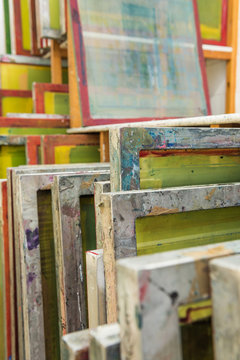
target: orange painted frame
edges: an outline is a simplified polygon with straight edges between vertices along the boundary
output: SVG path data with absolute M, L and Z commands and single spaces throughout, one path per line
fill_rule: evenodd
M 41 141 L 42 159 L 43 164 L 54 164 L 55 162 L 55 155 L 54 151 L 55 147 L 59 146 L 84 145 L 99 145 L 99 134 L 79 134 L 77 135 L 46 135 L 41 137 Z
M 34 112 L 37 113 L 45 113 L 44 98 L 44 94 L 45 92 L 64 93 L 68 93 L 69 89 L 67 84 L 61 84 L 41 83 L 33 83 L 32 93 L 33 93 Z

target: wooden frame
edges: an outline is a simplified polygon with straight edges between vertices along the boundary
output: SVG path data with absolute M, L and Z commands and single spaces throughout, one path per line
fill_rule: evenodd
M 87 225 L 85 224 L 86 231 L 83 226 L 86 220 L 81 219 L 81 198 L 87 195 L 94 195 L 94 183 L 98 181 L 106 181 L 110 178 L 109 166 L 105 164 L 99 164 L 99 167 L 95 166 L 96 171 L 75 175 L 66 175 L 56 176 L 52 187 L 54 235 L 55 246 L 57 254 L 56 261 L 58 284 L 58 297 L 60 302 L 59 315 L 60 322 L 59 326 L 61 335 L 78 330 L 88 328 L 87 323 L 86 284 L 85 261 L 84 246 L 88 250 L 94 250 L 97 244 L 92 244 L 94 235 L 87 232 Z M 88 212 L 86 216 L 89 218 L 93 215 Z M 88 233 L 89 236 L 88 241 L 86 239 Z M 91 223 L 91 227 L 95 225 Z
M 5 54 L 11 54 L 12 49 L 11 44 L 11 39 L 10 20 L 9 7 L 9 3 L 7 0 L 3 0 L 2 2 L 1 9 L 2 16 L 1 17 L 1 35 L 2 33 L 1 42 L 1 47 L 3 51 L 0 53 Z
M 76 170 L 76 165 L 39 165 L 35 166 L 31 165 L 32 166 L 20 166 L 17 168 L 9 168 L 7 172 L 7 176 L 8 200 L 8 218 L 9 228 L 8 241 L 9 245 L 10 265 L 10 281 L 11 303 L 11 312 L 13 315 L 11 318 L 11 329 L 12 351 L 12 358 L 17 360 L 18 356 L 18 341 L 20 346 L 20 353 L 24 352 L 23 351 L 22 346 L 23 343 L 18 336 L 17 301 L 16 274 L 16 258 L 15 254 L 17 250 L 15 247 L 17 243 L 17 229 L 14 229 L 14 221 L 17 214 L 16 205 L 18 201 L 17 198 L 17 184 L 18 176 L 22 174 L 44 173 L 47 172 L 52 173 L 61 171 L 65 171 L 66 167 L 71 170 Z M 91 165 L 85 164 L 81 164 L 86 169 L 92 168 L 92 163 Z
M 202 36 L 202 40 L 204 44 L 218 45 L 225 46 L 227 45 L 227 19 L 228 5 L 228 1 L 226 0 L 222 0 L 221 22 L 221 38 L 219 41 L 215 40 L 207 39 Z M 200 28 L 201 26 L 201 16 L 199 12 L 200 22 Z
M 61 39 L 61 38 L 65 31 L 65 23 L 66 22 L 61 19 L 62 13 L 61 9 L 60 0 L 57 5 L 56 7 L 56 4 L 52 3 L 48 0 L 36 0 L 36 8 L 37 18 L 38 28 L 37 26 L 38 31 L 38 35 L 40 38 L 57 39 Z M 55 8 L 54 11 L 59 11 L 59 24 L 54 26 L 51 25 L 51 13 L 51 9 L 55 4 Z
M 44 99 L 44 93 L 46 92 L 59 93 L 68 93 L 68 85 L 64 84 L 60 84 L 42 83 L 34 83 L 33 86 L 33 94 L 34 108 L 34 112 L 37 113 L 46 113 Z
M 7 180 L 0 180 L 0 239 L 1 257 L 0 280 L 0 316 L 1 320 L 0 324 L 2 336 L 0 342 L 0 351 L 1 357 L 6 358 L 11 357 L 11 324 L 10 301 L 10 289 L 9 256 L 9 246 L 7 240 L 8 227 L 7 214 Z
M 0 134 L 0 146 L 25 146 L 26 162 L 29 165 L 34 165 L 38 164 L 37 149 L 38 146 L 40 146 L 40 136 L 23 136 L 5 135 L 1 136 Z
M 69 128 L 70 120 L 67 118 L 63 117 L 58 119 L 59 118 L 42 118 L 40 115 L 39 118 L 27 118 L 27 114 L 24 118 L 20 117 L 0 117 L 0 127 L 3 128 L 3 127 L 10 128 L 24 128 L 22 127 L 29 128 L 54 128 L 65 129 Z
M 209 156 L 212 152 L 220 156 L 225 154 L 225 149 L 231 149 L 237 151 L 240 146 L 240 129 L 208 128 L 131 128 L 122 128 L 114 129 L 110 130 L 110 153 L 111 181 L 112 191 L 127 190 L 136 190 L 140 188 L 140 170 L 139 157 L 141 151 L 147 151 L 156 150 L 156 156 L 163 156 L 169 151 L 176 150 L 191 151 L 196 149 L 209 151 Z M 221 179 L 217 179 L 211 183 L 221 182 Z M 232 182 L 230 179 L 222 182 Z M 206 177 L 205 182 L 209 181 Z M 232 181 L 238 181 L 238 179 L 236 179 Z M 158 186 L 161 187 L 161 182 Z
M 99 138 L 98 134 L 82 134 L 78 135 L 56 135 L 42 136 L 41 141 L 42 161 L 46 164 L 54 164 L 55 162 L 55 147 L 60 146 L 79 146 L 90 145 L 95 146 L 99 145 Z
M 156 359 L 156 356 L 160 360 L 167 359 L 176 360 L 182 358 L 181 341 L 179 327 L 178 306 L 186 305 L 190 303 L 205 300 L 211 296 L 210 289 L 209 269 L 208 265 L 211 260 L 218 257 L 234 254 L 239 252 L 240 248 L 240 240 L 230 242 L 175 251 L 119 261 L 117 266 L 118 274 L 118 293 L 119 315 L 122 343 L 121 349 L 123 358 L 136 359 L 146 358 L 150 360 Z M 142 326 L 139 326 L 139 321 L 141 321 Z M 193 288 L 198 290 L 192 292 Z
M 86 269 L 87 289 L 88 311 L 88 324 L 90 329 L 96 328 L 98 326 L 103 325 L 107 323 L 106 312 L 106 296 L 105 281 L 104 272 L 103 253 L 102 249 L 91 251 L 86 252 Z
M 76 332 L 65 335 L 62 337 L 61 346 L 61 357 L 67 360 L 84 360 L 88 359 L 89 349 L 89 330 L 84 330 Z
M 80 83 L 78 85 L 78 92 L 80 107 L 80 112 L 78 115 L 80 120 L 79 125 L 80 126 L 111 124 L 150 120 L 154 118 L 127 118 L 123 119 L 113 118 L 93 118 L 90 111 L 89 95 L 86 65 L 86 57 L 84 45 L 84 41 L 81 26 L 81 22 L 77 0 L 68 0 L 68 9 L 70 16 L 70 21 L 71 33 L 73 37 L 73 42 L 72 40 L 74 57 L 77 76 L 76 78 L 81 79 Z M 202 81 L 206 102 L 206 110 L 209 115 L 210 111 L 210 105 L 205 70 L 203 66 L 203 58 L 198 24 L 197 7 L 196 1 L 192 0 L 193 8 L 196 25 L 196 34 L 197 42 L 196 47 L 199 58 L 202 77 Z M 71 68 L 70 73 L 74 70 Z
M 90 342 L 89 353 L 89 359 L 94 360 L 121 360 L 120 353 L 120 328 L 118 323 L 113 324 L 100 326 L 96 328 L 89 331 Z
M 94 201 L 95 211 L 96 231 L 96 239 L 97 249 L 102 249 L 103 246 L 102 241 L 102 226 L 101 211 L 101 207 L 103 204 L 101 200 L 101 197 L 103 193 L 107 193 L 111 191 L 110 182 L 106 181 L 108 182 L 96 182 L 94 186 Z
M 31 22 L 31 18 L 34 14 L 32 12 L 31 7 L 27 13 L 26 8 L 25 10 L 25 15 L 27 14 L 28 19 L 29 23 L 30 43 L 30 49 L 28 50 L 24 48 L 23 34 L 22 23 L 22 13 L 21 4 L 19 0 L 11 0 L 13 3 L 13 7 L 14 15 L 13 13 L 14 23 L 14 27 L 12 37 L 15 41 L 14 42 L 14 51 L 17 55 L 21 55 L 30 56 L 31 54 L 31 45 L 32 41 L 37 39 L 33 39 L 32 28 L 33 24 Z
M 9 97 L 26 98 L 32 98 L 32 91 L 28 90 L 12 90 L 0 89 L 0 116 L 3 116 L 3 109 L 2 102 L 3 98 Z
M 43 318 L 43 305 L 40 258 L 39 239 L 39 224 L 37 198 L 36 194 L 40 191 L 50 190 L 54 179 L 54 175 L 69 172 L 69 173 L 93 170 L 97 167 L 99 170 L 99 164 L 78 164 L 74 166 L 70 165 L 32 168 L 26 167 L 26 175 L 24 175 L 24 168 L 14 171 L 11 182 L 11 194 L 14 194 L 13 202 L 14 234 L 14 239 L 19 239 L 17 242 L 13 239 L 13 246 L 17 246 L 11 253 L 15 252 L 16 264 L 17 303 L 18 315 L 18 336 L 20 357 L 45 359 L 45 344 Z M 39 300 L 36 304 L 35 298 Z M 33 173 L 28 173 L 33 169 Z M 53 334 L 53 336 L 58 336 L 58 334 Z
M 240 190 L 240 184 L 233 184 L 231 185 L 224 185 L 194 186 L 178 188 L 157 190 L 149 190 L 129 192 L 122 192 L 103 194 L 101 198 L 104 204 L 101 208 L 101 217 L 104 221 L 102 226 L 103 234 L 102 233 L 106 288 L 107 310 L 107 318 L 108 322 L 115 322 L 117 319 L 116 284 L 115 261 L 121 258 L 137 255 L 137 246 L 136 221 L 140 218 L 147 218 L 155 216 L 163 216 L 162 220 L 167 219 L 166 215 L 178 214 L 187 212 L 188 217 L 184 228 L 189 229 L 192 221 L 188 220 L 191 213 L 200 210 L 208 210 L 238 207 L 239 203 L 238 198 Z M 194 229 L 191 236 L 186 238 L 182 237 L 175 247 L 173 246 L 174 242 L 164 238 L 164 234 L 161 229 L 155 248 L 152 229 L 152 241 L 151 245 L 152 251 L 163 251 L 192 246 L 195 242 Z M 202 236 L 198 235 L 197 245 L 203 245 L 213 242 L 218 242 L 218 235 L 213 234 L 213 230 L 209 230 L 212 235 L 211 240 L 208 237 L 207 233 Z M 213 221 L 218 221 L 216 216 L 208 221 L 213 225 Z M 228 240 L 234 240 L 235 233 L 232 233 Z M 225 241 L 226 234 L 221 237 L 221 241 Z M 224 224 L 224 217 L 219 223 Z M 226 222 L 223 233 L 227 230 Z M 202 222 L 208 222 L 207 218 Z M 166 225 L 166 229 L 170 226 Z
M 210 263 L 210 271 L 213 314 L 214 334 L 213 338 L 216 351 L 216 359 L 223 360 L 228 358 L 237 359 L 240 354 L 240 349 L 238 340 L 240 332 L 239 323 L 239 289 L 240 259 L 240 255 L 234 255 L 213 260 Z

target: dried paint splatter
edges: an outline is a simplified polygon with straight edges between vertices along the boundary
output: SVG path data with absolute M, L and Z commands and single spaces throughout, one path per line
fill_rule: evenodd
M 27 277 L 27 285 L 29 286 L 32 282 L 37 276 L 34 272 L 30 272 Z
M 38 247 L 39 243 L 39 229 L 37 228 L 33 231 L 32 231 L 29 229 L 26 230 L 27 243 L 28 249 L 28 250 L 32 250 Z

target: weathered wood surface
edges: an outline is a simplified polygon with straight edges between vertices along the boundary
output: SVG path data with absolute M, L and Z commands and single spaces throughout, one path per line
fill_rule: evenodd
M 122 359 L 166 359 L 177 360 L 182 359 L 181 339 L 179 329 L 178 306 L 206 299 L 210 297 L 209 261 L 215 258 L 239 253 L 240 247 L 240 240 L 236 241 L 175 251 L 128 259 L 119 260 L 117 265 L 118 277 L 118 297 L 119 315 L 122 344 L 121 342 Z
M 1 180 L 0 183 L 0 234 L 1 256 L 1 263 L 2 277 L 0 281 L 3 287 L 1 293 L 3 304 L 3 313 L 2 326 L 4 326 L 3 335 L 0 342 L 4 341 L 5 349 L 5 356 L 7 359 L 11 358 L 11 311 L 10 304 L 11 300 L 10 289 L 10 274 L 9 253 L 8 230 L 8 220 L 7 197 L 7 180 Z
M 163 120 L 155 120 L 143 122 L 127 123 L 123 125 L 104 125 L 92 126 L 80 127 L 72 126 L 72 128 L 68 130 L 68 133 L 73 134 L 73 133 L 94 132 L 107 132 L 112 129 L 116 129 L 124 127 L 136 128 L 137 127 L 147 127 L 145 128 L 154 127 L 161 127 L 159 128 L 168 127 L 208 127 L 212 125 L 225 125 L 225 127 L 229 127 L 232 125 L 238 125 L 239 127 L 240 121 L 240 116 L 238 113 L 232 114 L 226 114 L 206 116 L 197 117 L 189 118 L 171 119 Z
M 96 329 L 90 330 L 89 334 L 90 336 L 90 343 L 89 354 L 90 360 L 120 360 L 120 328 L 118 323 L 114 323 L 116 324 L 105 325 L 97 327 Z
M 7 354 L 7 342 L 6 344 L 7 338 L 7 320 L 5 316 L 6 305 L 5 288 L 5 281 L 4 276 L 5 278 L 4 259 L 5 254 L 4 251 L 4 241 L 3 226 L 4 228 L 3 210 L 2 206 L 3 202 L 3 189 L 2 187 L 5 181 L 4 180 L 0 180 L 0 331 L 1 335 L 0 342 L 0 358 L 5 359 L 5 358 Z
M 192 187 L 187 187 L 157 190 L 151 190 L 111 193 L 102 195 L 101 200 L 104 204 L 101 208 L 101 216 L 104 220 L 103 225 L 103 242 L 105 277 L 106 281 L 107 313 L 107 318 L 108 322 L 115 322 L 117 318 L 116 313 L 117 305 L 115 288 L 116 284 L 115 259 L 132 256 L 136 256 L 142 244 L 137 242 L 139 237 L 136 232 L 136 222 L 141 218 L 147 217 L 151 223 L 152 217 L 155 217 L 157 222 L 150 224 L 150 234 L 145 231 L 146 243 L 142 245 L 149 247 L 149 251 L 159 252 L 174 249 L 179 249 L 185 247 L 203 245 L 224 241 L 239 239 L 239 202 L 240 184 L 232 184 L 230 185 L 215 185 Z M 180 218 L 178 227 L 180 234 L 176 233 L 173 237 L 170 230 L 177 224 L 174 221 L 170 227 L 168 221 L 173 217 L 182 217 L 184 226 L 182 230 Z M 197 211 L 203 211 L 204 215 L 199 218 L 199 227 L 194 228 L 192 225 L 192 220 L 191 216 L 196 216 Z M 208 218 L 206 210 L 214 211 L 215 208 L 215 212 Z M 144 238 L 144 233 L 140 233 L 141 239 Z M 168 238 L 166 242 L 166 234 Z
M 89 330 L 84 330 L 76 332 L 65 335 L 62 337 L 61 346 L 61 356 L 62 360 L 88 360 L 89 358 Z
M 53 206 L 54 234 L 56 254 L 56 262 L 58 285 L 58 295 L 60 303 L 60 310 L 59 319 L 61 319 L 60 332 L 64 334 L 86 328 L 88 324 L 87 317 L 87 312 L 86 275 L 86 265 L 85 252 L 96 248 L 94 205 L 93 197 L 94 193 L 94 183 L 98 181 L 106 181 L 110 179 L 109 164 L 101 164 L 98 169 L 95 165 L 95 171 L 70 176 L 66 175 L 56 176 L 54 182 L 52 191 L 53 195 Z
M 70 164 L 68 165 L 46 165 L 20 166 L 17 168 L 9 168 L 7 173 L 8 201 L 8 212 L 9 234 L 8 234 L 10 265 L 10 282 L 11 304 L 11 312 L 13 315 L 11 318 L 12 349 L 12 358 L 14 359 L 18 358 L 17 352 L 18 348 L 17 319 L 17 312 L 16 303 L 17 305 L 16 279 L 15 250 L 15 246 L 17 246 L 17 232 L 15 237 L 13 224 L 15 217 L 13 214 L 13 208 L 15 204 L 15 215 L 17 214 L 16 211 L 17 198 L 16 187 L 17 176 L 24 174 L 39 173 L 43 173 L 47 172 L 52 173 L 66 170 L 66 168 L 73 171 L 77 169 L 75 164 Z M 85 170 L 92 169 L 94 164 L 82 164 L 82 165 Z M 23 341 L 20 341 L 20 347 L 23 343 Z M 95 164 L 98 168 L 100 164 Z M 20 327 L 21 332 L 22 327 Z
M 210 271 L 213 308 L 214 341 L 215 355 L 217 360 L 223 360 L 227 359 L 236 360 L 240 358 L 240 347 L 239 343 L 240 333 L 240 324 L 239 320 L 240 306 L 239 298 L 240 288 L 239 289 L 240 281 L 240 256 L 237 255 L 226 257 L 210 261 Z
M 102 241 L 102 228 L 103 220 L 101 217 L 101 213 L 100 209 L 103 204 L 101 201 L 101 195 L 104 193 L 110 192 L 110 182 L 96 182 L 94 186 L 94 199 L 96 228 L 96 239 L 97 249 L 102 249 L 103 246 Z
M 140 151 L 160 150 L 163 152 L 176 149 L 184 150 L 205 149 L 238 149 L 240 146 L 240 129 L 235 129 L 213 128 L 210 129 L 198 128 L 123 128 L 114 129 L 110 131 L 110 152 L 111 174 L 111 181 L 112 191 L 127 190 L 135 190 L 140 189 Z M 208 173 L 202 180 L 202 184 L 221 182 L 221 178 L 213 182 L 213 179 L 208 179 Z M 226 171 L 229 175 L 229 181 L 226 177 L 223 182 L 231 182 L 231 171 Z M 217 166 L 222 166 L 220 162 Z M 234 181 L 239 181 L 236 177 Z M 212 168 L 208 169 L 211 173 Z
M 64 27 L 65 21 L 59 18 L 63 15 L 60 10 L 60 6 L 59 1 L 41 0 L 36 0 L 36 9 L 38 28 L 38 37 L 41 38 L 60 39 L 64 31 Z
M 103 253 L 103 249 L 99 249 L 92 251 L 88 251 L 86 254 L 86 265 L 87 287 L 88 313 L 88 323 L 90 330 L 100 325 L 103 325 L 107 323 L 106 312 L 106 300 L 105 279 L 104 272 Z
M 12 233 L 12 255 L 15 251 L 16 267 L 17 299 L 18 315 L 18 335 L 20 355 L 22 358 L 29 359 L 36 358 L 41 359 L 45 359 L 45 352 L 41 349 L 45 348 L 43 325 L 42 293 L 41 284 L 40 253 L 39 246 L 37 200 L 36 194 L 38 190 L 43 190 L 50 189 L 53 180 L 54 174 L 64 172 L 73 172 L 92 169 L 96 165 L 99 170 L 99 164 L 79 164 L 78 165 L 22 167 L 13 171 L 10 187 L 12 187 L 12 193 L 14 196 L 13 214 L 14 224 L 14 236 Z M 34 173 L 31 175 L 24 175 L 24 173 L 29 174 Z M 40 174 L 36 174 L 39 170 Z
M 10 117 L 0 117 L 0 127 L 10 128 L 24 128 L 22 127 L 29 128 L 69 128 L 70 122 L 70 120 L 66 117 L 58 118 L 60 119 L 54 118 L 42 118 L 39 114 L 39 117 L 32 118 L 28 115 L 30 114 L 25 114 L 25 118 L 21 117 L 13 116 L 16 114 L 14 114 Z

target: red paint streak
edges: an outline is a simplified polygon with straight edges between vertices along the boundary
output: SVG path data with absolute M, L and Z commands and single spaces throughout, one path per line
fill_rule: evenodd
M 140 293 L 140 302 L 142 303 L 144 300 L 148 289 L 149 283 L 149 272 L 148 271 L 144 272 L 141 276 L 141 278 L 140 282 L 141 280 Z
M 203 89 L 204 89 L 206 103 L 207 109 L 207 115 L 211 115 L 211 109 L 209 93 L 208 88 L 207 78 L 206 71 L 205 62 L 203 54 L 201 37 L 200 30 L 200 25 L 198 13 L 197 0 L 192 0 L 194 12 L 195 19 L 195 23 L 197 39 L 197 46 L 199 58 L 199 60 L 202 76 Z
M 139 154 L 140 159 L 141 158 L 152 157 L 159 157 L 176 156 L 180 156 L 178 155 L 184 156 L 205 155 L 209 155 L 209 156 L 213 155 L 222 156 L 220 155 L 233 156 L 239 156 L 240 154 L 240 149 L 236 148 L 237 149 L 197 149 L 169 150 L 141 150 Z
M 95 255 L 97 256 L 100 255 L 92 251 L 87 251 L 87 253 L 90 253 Z

